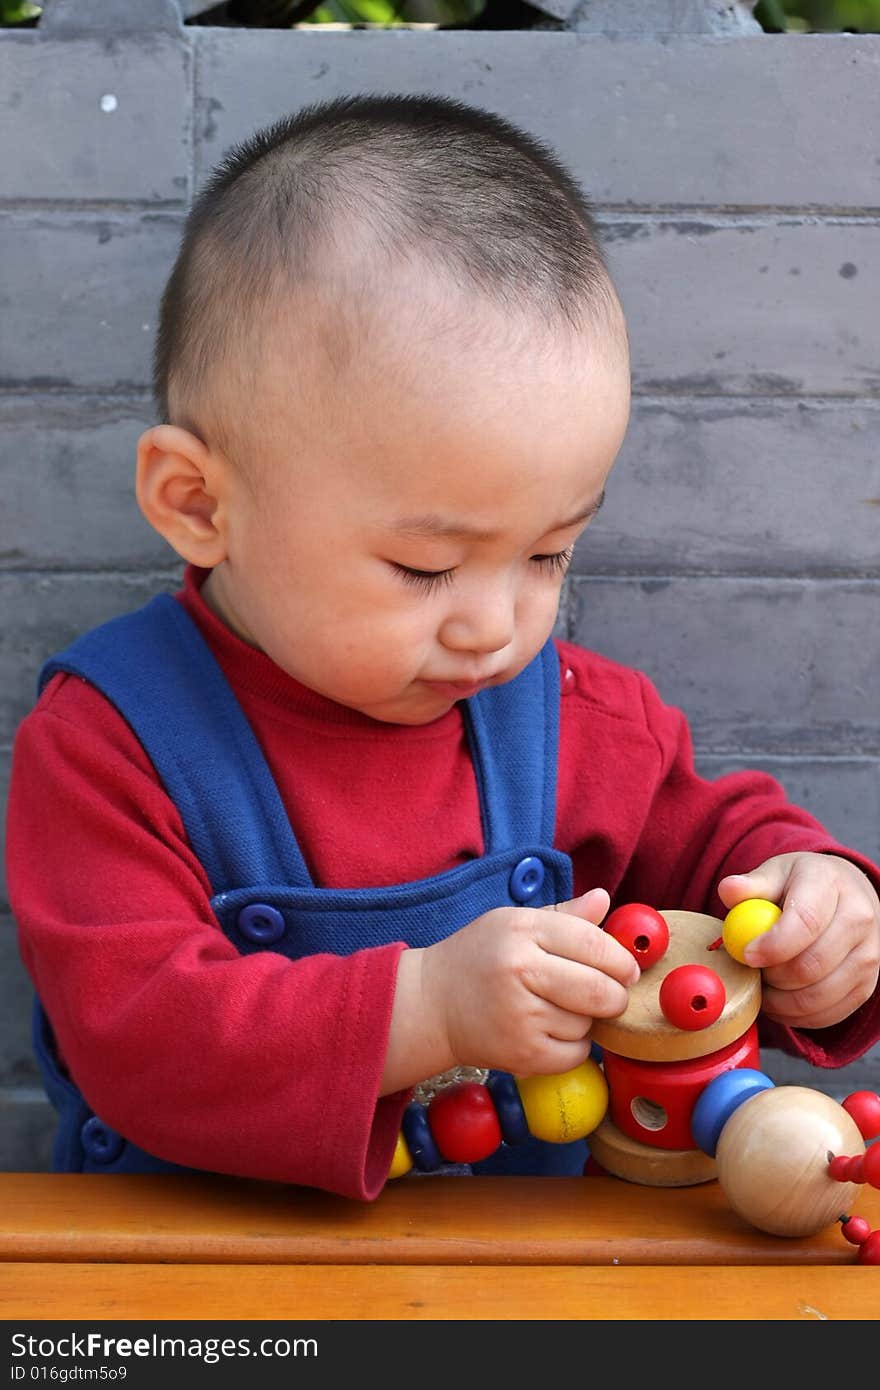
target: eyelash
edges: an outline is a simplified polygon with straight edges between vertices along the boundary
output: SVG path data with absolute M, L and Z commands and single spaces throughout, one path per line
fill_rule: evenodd
M 404 581 L 427 592 L 449 584 L 453 581 L 455 570 L 451 569 L 434 572 L 417 570 L 393 562 L 393 567 Z M 573 555 L 574 546 L 570 546 L 561 552 L 531 557 L 534 562 L 549 573 L 565 573 Z

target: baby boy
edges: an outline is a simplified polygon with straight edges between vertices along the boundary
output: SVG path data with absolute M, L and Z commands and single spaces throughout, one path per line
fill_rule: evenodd
M 880 1039 L 878 871 L 755 771 L 708 781 L 695 774 L 687 724 L 642 675 L 552 636 L 567 565 L 597 513 L 628 424 L 630 382 L 626 325 L 585 197 L 549 148 L 498 117 L 442 98 L 364 96 L 313 106 L 232 150 L 195 202 L 164 298 L 156 354 L 157 423 L 139 441 L 136 493 L 143 515 L 187 564 L 183 588 L 86 635 L 43 668 L 40 699 L 16 735 L 8 837 L 9 881 L 23 957 L 37 991 L 37 1054 L 60 1119 L 54 1167 L 136 1171 L 193 1168 L 306 1184 L 370 1200 L 383 1188 L 412 1086 L 450 1068 L 471 1066 L 521 1074 L 566 1072 L 589 1055 L 591 1020 L 621 1014 L 639 967 L 600 926 L 611 905 L 631 901 L 717 913 L 748 897 L 771 898 L 784 908 L 778 924 L 749 950 L 764 979 L 763 1040 L 825 1067 L 847 1064 Z M 528 1142 L 475 1165 L 478 1172 L 580 1173 L 585 1147 Z

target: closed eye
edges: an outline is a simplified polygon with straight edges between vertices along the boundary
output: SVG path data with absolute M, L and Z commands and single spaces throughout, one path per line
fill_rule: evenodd
M 567 570 L 573 555 L 574 549 L 573 545 L 560 552 L 550 554 L 533 556 L 532 561 L 553 573 L 559 572 L 563 573 Z
M 408 583 L 425 591 L 429 591 L 452 582 L 455 569 L 448 569 L 434 572 L 415 569 L 392 562 L 394 570 Z

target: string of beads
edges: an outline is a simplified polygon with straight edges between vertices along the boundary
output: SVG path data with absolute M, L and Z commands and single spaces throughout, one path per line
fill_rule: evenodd
M 518 1078 L 507 1072 L 490 1071 L 486 1083 L 461 1081 L 439 1090 L 427 1104 L 414 1100 L 406 1107 L 388 1179 L 402 1176 L 414 1168 L 425 1173 L 435 1172 L 450 1164 L 473 1164 L 491 1156 L 503 1143 L 517 1145 L 532 1137 L 553 1143 L 564 1143 L 585 1137 L 597 1127 L 607 1111 L 609 1095 L 607 1083 L 598 1061 L 601 1052 L 594 1044 L 593 1055 L 578 1067 L 562 1074 Z

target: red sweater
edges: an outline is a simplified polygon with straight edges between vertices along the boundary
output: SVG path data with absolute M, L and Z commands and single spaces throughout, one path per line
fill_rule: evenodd
M 146 1150 L 185 1166 L 308 1185 L 370 1200 L 383 1186 L 408 1093 L 378 1098 L 401 944 L 291 961 L 269 950 L 241 957 L 222 933 L 210 908 L 211 886 L 187 841 L 180 818 L 129 726 L 95 689 L 76 677 L 58 674 L 20 726 L 15 741 L 7 829 L 8 878 L 23 960 L 53 1025 L 62 1055 L 90 1105 L 106 1122 Z M 749 871 L 771 855 L 800 849 L 844 853 L 879 882 L 878 868 L 840 845 L 766 774 L 746 771 L 707 782 L 694 772 L 689 731 L 683 714 L 663 703 L 646 676 L 560 640 L 562 694 L 555 846 L 573 858 L 575 893 L 603 885 L 616 903 L 635 901 L 724 915 L 714 887 L 726 873 Z M 380 723 L 311 692 L 233 634 L 206 606 L 197 590 L 207 572 L 190 569 L 179 597 L 209 643 L 257 736 L 315 883 L 328 888 L 392 884 L 436 874 L 483 853 L 477 792 L 459 707 L 425 726 Z M 880 1000 L 875 997 L 843 1023 L 809 1035 L 764 1022 L 761 1040 L 823 1066 L 841 1066 L 862 1055 L 880 1039 Z

